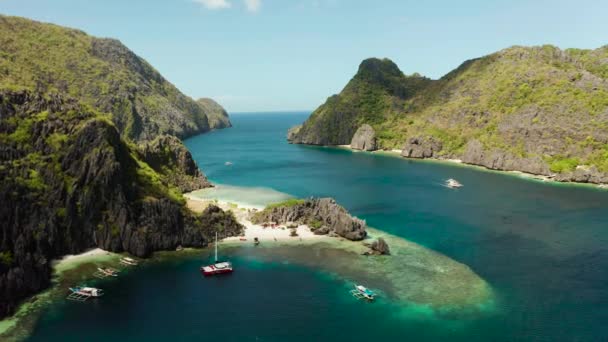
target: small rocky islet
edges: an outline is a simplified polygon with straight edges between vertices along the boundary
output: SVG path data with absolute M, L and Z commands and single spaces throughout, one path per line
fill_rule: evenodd
M 365 221 L 353 216 L 332 198 L 309 198 L 305 199 L 291 199 L 281 202 L 268 204 L 263 210 L 243 209 L 226 202 L 225 206 L 237 211 L 237 216 L 245 218 L 258 225 L 272 225 L 277 227 L 308 226 L 316 235 L 328 237 L 321 239 L 299 239 L 293 234 L 291 239 L 261 241 L 256 256 L 273 260 L 278 254 L 286 261 L 333 273 L 344 279 L 361 279 L 381 290 L 388 297 L 405 307 L 419 306 L 435 317 L 443 317 L 467 315 L 471 313 L 482 314 L 492 311 L 496 300 L 492 288 L 486 282 L 467 266 L 417 244 L 396 236 L 368 227 Z M 222 185 L 214 191 L 214 196 L 219 196 L 222 190 Z M 240 241 L 233 246 L 238 249 L 240 244 L 249 242 Z M 209 191 L 203 190 L 197 192 L 198 196 Z M 227 190 L 234 197 L 234 189 Z

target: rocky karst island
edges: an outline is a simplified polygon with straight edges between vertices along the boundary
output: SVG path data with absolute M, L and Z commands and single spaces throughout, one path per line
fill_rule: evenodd
M 608 258 L 608 60 L 606 4 L 584 0 L 574 3 L 506 2 L 389 2 L 229 0 L 155 1 L 148 2 L 1 0 L 0 14 L 0 342 L 120 341 L 606 341 Z
M 372 58 L 362 62 L 357 73 L 339 94 L 329 97 L 304 123 L 291 129 L 287 137 L 291 143 L 318 145 L 348 145 L 355 150 L 373 151 L 378 150 L 397 151 L 405 158 L 426 158 L 452 160 L 502 171 L 519 171 L 534 175 L 544 176 L 557 181 L 608 184 L 608 87 L 606 67 L 608 46 L 593 50 L 575 49 L 562 50 L 551 45 L 535 47 L 514 46 L 486 56 L 467 61 L 436 81 L 418 74 L 406 75 L 391 60 Z

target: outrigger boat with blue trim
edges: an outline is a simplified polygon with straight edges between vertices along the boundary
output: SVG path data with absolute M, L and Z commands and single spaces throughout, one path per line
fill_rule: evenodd
M 350 292 L 355 298 L 360 299 L 364 299 L 369 301 L 373 301 L 375 298 L 376 294 L 372 291 L 361 285 L 355 285 L 355 289 L 351 290 Z

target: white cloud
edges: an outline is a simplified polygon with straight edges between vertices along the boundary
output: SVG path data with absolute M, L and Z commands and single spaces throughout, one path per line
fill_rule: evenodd
M 245 4 L 246 7 L 249 12 L 258 12 L 261 6 L 261 0 L 244 0 Z
M 201 4 L 207 8 L 208 9 L 213 10 L 226 9 L 231 7 L 233 5 L 227 0 L 194 0 L 194 2 Z

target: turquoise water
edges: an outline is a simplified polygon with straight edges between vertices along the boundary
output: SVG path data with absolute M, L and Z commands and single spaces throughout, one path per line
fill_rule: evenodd
M 431 248 L 469 266 L 492 286 L 498 298 L 496 310 L 491 313 L 437 320 L 423 312 L 397 307 L 386 298 L 367 306 L 347 296 L 348 281 L 309 267 L 290 264 L 281 252 L 273 257 L 251 249 L 234 249 L 226 252 L 239 267 L 238 272 L 227 278 L 201 279 L 196 270 L 201 262 L 199 256 L 149 265 L 104 286 L 111 295 L 95 303 L 80 304 L 60 303 L 49 308 L 37 325 L 31 341 L 95 341 L 122 340 L 139 341 L 224 339 L 257 341 L 314 340 L 352 341 L 386 340 L 591 341 L 608 340 L 608 235 L 608 192 L 585 187 L 548 184 L 471 168 L 424 161 L 411 161 L 381 155 L 318 147 L 288 145 L 285 140 L 286 129 L 304 120 L 308 113 L 236 114 L 232 116 L 234 128 L 195 137 L 186 142 L 199 165 L 213 182 L 242 186 L 265 187 L 296 196 L 331 196 L 372 226 Z M 446 178 L 456 178 L 466 186 L 460 190 L 452 191 L 440 185 Z

